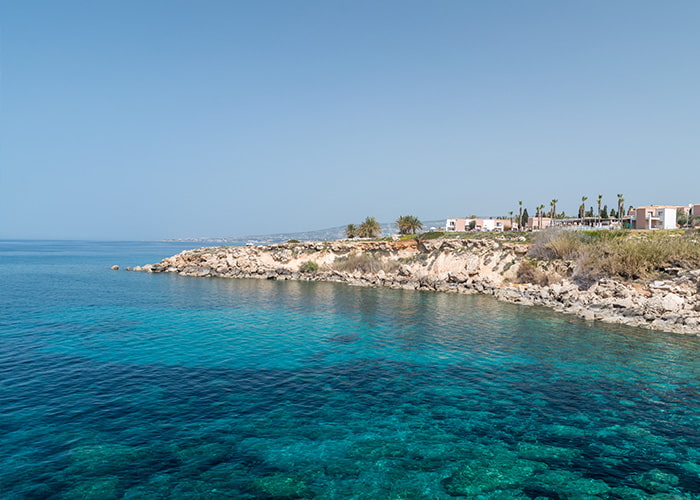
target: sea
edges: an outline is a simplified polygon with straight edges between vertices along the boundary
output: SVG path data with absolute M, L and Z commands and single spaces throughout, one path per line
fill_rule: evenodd
M 0 241 L 0 499 L 14 499 L 607 499 L 700 499 L 700 338 L 586 321 L 546 309 L 497 302 L 493 297 L 357 287 L 334 283 L 186 277 L 125 271 L 125 267 L 151 263 L 200 244 L 161 242 Z

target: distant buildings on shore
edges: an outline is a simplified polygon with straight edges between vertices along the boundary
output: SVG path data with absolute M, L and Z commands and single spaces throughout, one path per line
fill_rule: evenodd
M 509 219 L 477 218 L 455 218 L 451 219 L 447 219 L 445 230 L 448 231 L 462 232 L 469 231 L 498 231 L 511 230 L 513 227 L 513 222 Z
M 700 204 L 692 204 L 685 206 L 655 205 L 631 208 L 629 212 L 621 217 L 609 218 L 602 218 L 594 216 L 589 216 L 581 218 L 554 218 L 542 216 L 530 216 L 523 230 L 536 230 L 551 227 L 564 227 L 586 229 L 611 229 L 628 228 L 652 230 L 657 229 L 675 229 L 679 227 L 678 220 L 679 214 L 694 227 L 700 226 Z M 445 225 L 445 231 L 452 232 L 480 231 L 503 231 L 518 230 L 517 217 L 507 219 L 503 218 L 447 218 Z

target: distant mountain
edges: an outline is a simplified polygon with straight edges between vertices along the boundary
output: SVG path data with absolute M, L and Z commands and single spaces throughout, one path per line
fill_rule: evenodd
M 175 241 L 213 242 L 242 244 L 248 243 L 257 244 L 272 244 L 285 242 L 289 240 L 310 241 L 327 241 L 341 239 L 345 238 L 345 226 L 336 227 L 305 232 L 285 233 L 281 233 L 265 235 L 255 235 L 240 237 L 191 238 L 179 239 Z M 391 236 L 398 233 L 395 223 L 381 223 L 382 232 L 380 236 Z M 429 230 L 434 227 L 439 229 L 444 226 L 444 220 L 436 220 L 432 221 L 423 221 L 424 230 Z

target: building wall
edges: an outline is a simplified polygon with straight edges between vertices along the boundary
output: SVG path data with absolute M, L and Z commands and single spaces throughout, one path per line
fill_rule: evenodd
M 551 225 L 552 219 L 549 217 L 542 217 L 542 228 L 539 227 L 539 221 L 540 223 L 539 217 L 535 216 L 531 216 L 528 220 L 527 226 L 533 229 L 541 229 L 549 227 Z
M 657 211 L 658 215 L 661 219 L 660 223 L 661 229 L 675 229 L 677 226 L 677 210 L 674 208 L 662 208 Z
M 653 213 L 652 209 L 649 207 L 640 207 L 635 210 L 635 229 L 651 229 L 648 219 L 647 215 Z
M 649 207 L 638 207 L 635 211 L 635 229 L 675 229 L 677 225 L 676 221 L 677 217 L 677 207 L 665 206 L 653 206 Z
M 460 218 L 454 219 L 447 219 L 446 223 L 445 230 L 448 231 L 464 232 L 468 223 L 468 219 Z

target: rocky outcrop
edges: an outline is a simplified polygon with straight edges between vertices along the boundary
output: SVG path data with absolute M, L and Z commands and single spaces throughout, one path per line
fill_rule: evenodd
M 432 240 L 303 242 L 249 247 L 213 247 L 186 251 L 157 263 L 134 268 L 137 272 L 169 272 L 198 277 L 250 278 L 344 282 L 353 285 L 464 293 L 487 293 L 505 301 L 527 305 L 541 305 L 588 319 L 681 333 L 700 334 L 700 270 L 676 270 L 673 279 L 648 283 L 628 283 L 610 279 L 602 279 L 587 287 L 579 286 L 572 277 L 573 264 L 556 260 L 541 263 L 540 272 L 547 276 L 547 284 L 517 283 L 518 271 L 525 261 L 529 247 L 526 243 L 485 239 L 439 239 Z

